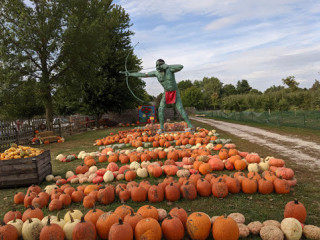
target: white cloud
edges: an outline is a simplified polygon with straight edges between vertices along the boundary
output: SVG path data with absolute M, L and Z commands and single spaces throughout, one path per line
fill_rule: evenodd
M 230 83 L 235 84 L 238 80 L 247 79 L 250 85 L 262 91 L 273 85 L 282 85 L 281 79 L 291 75 L 295 76 L 301 87 L 311 87 L 315 78 L 319 78 L 320 50 L 320 5 L 317 0 L 268 0 L 245 0 L 241 1 L 231 0 L 220 1 L 216 0 L 199 0 L 195 1 L 175 0 L 166 1 L 152 0 L 134 0 L 126 1 L 119 1 L 129 14 L 134 24 L 132 30 L 136 33 L 132 40 L 133 44 L 139 40 L 140 44 L 135 50 L 135 54 L 142 59 L 144 68 L 154 67 L 156 58 L 164 58 L 168 64 L 179 63 L 184 65 L 184 69 L 176 74 L 177 81 L 188 79 L 193 80 L 200 80 L 204 77 L 217 77 L 225 84 Z M 158 95 L 163 89 L 156 79 L 146 79 L 146 89 L 151 95 Z

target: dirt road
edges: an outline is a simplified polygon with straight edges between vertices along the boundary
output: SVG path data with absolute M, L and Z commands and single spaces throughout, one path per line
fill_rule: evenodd
M 280 152 L 283 155 L 293 160 L 298 164 L 309 164 L 313 168 L 320 168 L 320 144 L 318 143 L 303 140 L 289 136 L 282 135 L 261 129 L 253 127 L 232 123 L 220 121 L 198 117 L 190 117 L 190 119 L 194 120 L 211 125 L 214 128 L 218 130 L 220 129 L 224 131 L 246 140 Z

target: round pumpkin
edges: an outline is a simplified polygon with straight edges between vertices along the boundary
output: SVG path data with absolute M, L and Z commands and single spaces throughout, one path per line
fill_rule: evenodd
M 51 239 L 60 240 L 64 240 L 65 236 L 63 229 L 58 225 L 56 224 L 51 224 L 50 219 L 50 217 L 48 217 L 48 219 L 47 223 L 42 229 L 40 233 L 40 240 L 46 240 Z
M 159 217 L 158 212 L 156 208 L 150 205 L 145 205 L 141 207 L 140 207 L 137 212 L 139 214 L 144 218 L 153 218 L 158 221 L 159 219 Z
M 161 228 L 158 222 L 158 221 L 153 218 L 146 218 L 141 220 L 137 223 L 137 224 L 135 228 L 135 239 L 154 240 L 161 240 L 162 236 L 162 233 Z
M 178 240 L 183 239 L 185 233 L 183 224 L 179 218 L 175 216 L 171 216 L 170 213 L 162 222 L 161 226 L 162 232 L 166 240 L 167 239 L 174 240 Z
M 214 239 L 221 240 L 238 240 L 239 238 L 239 228 L 237 223 L 236 222 L 236 221 L 229 217 L 221 216 L 217 218 L 216 218 L 213 224 L 212 230 L 212 234 L 214 238 Z
M 130 224 L 125 222 L 120 218 L 119 219 L 118 223 L 113 224 L 110 229 L 108 237 L 108 239 L 113 240 L 132 240 L 133 238 L 133 232 L 132 228 Z
M 211 222 L 210 219 L 207 214 L 200 212 L 193 212 L 188 218 L 186 224 L 186 229 L 188 234 L 192 240 L 203 240 L 207 239 L 210 233 L 211 226 Z
M 117 223 L 120 217 L 119 215 L 111 212 L 106 212 L 108 213 L 102 213 L 104 214 L 100 215 L 96 223 L 96 229 L 98 234 L 100 238 L 105 239 L 107 239 L 108 238 L 110 229 L 113 224 Z
M 89 240 L 96 240 L 97 235 L 96 230 L 96 229 L 93 223 L 89 221 L 87 223 L 84 219 L 84 216 L 82 216 L 81 221 L 75 225 L 75 226 L 72 233 L 72 239 L 75 240 L 80 240 L 84 239 Z
M 284 218 L 294 218 L 303 223 L 305 222 L 307 215 L 306 209 L 305 206 L 296 199 L 293 201 L 288 202 L 285 206 L 284 214 Z

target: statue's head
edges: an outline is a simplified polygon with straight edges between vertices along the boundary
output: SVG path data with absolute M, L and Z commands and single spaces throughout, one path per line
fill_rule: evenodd
M 156 69 L 159 71 L 163 71 L 163 70 L 160 66 L 166 63 L 165 62 L 163 59 L 158 59 L 156 62 Z

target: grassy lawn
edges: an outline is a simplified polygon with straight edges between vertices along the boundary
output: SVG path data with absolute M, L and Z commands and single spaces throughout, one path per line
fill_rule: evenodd
M 250 195 L 242 193 L 231 195 L 224 199 L 219 199 L 212 197 L 199 197 L 191 202 L 183 199 L 168 205 L 166 201 L 152 205 L 158 208 L 162 208 L 169 210 L 174 207 L 179 206 L 190 212 L 199 211 L 205 212 L 210 216 L 220 215 L 235 212 L 239 212 L 245 215 L 247 224 L 253 221 L 264 221 L 270 219 L 281 221 L 283 218 L 284 207 L 287 202 L 296 198 L 306 206 L 308 214 L 306 224 L 320 225 L 320 201 L 319 203 L 320 191 L 319 184 L 314 184 L 314 180 L 320 180 L 320 173 L 289 160 L 286 161 L 286 166 L 293 168 L 296 177 L 298 181 L 298 185 L 294 187 L 290 193 L 286 195 L 271 194 L 267 195 L 256 194 Z M 67 137 L 65 143 L 57 143 L 40 146 L 45 149 L 50 149 L 51 153 L 53 169 L 53 174 L 58 175 L 65 176 L 66 171 L 70 170 L 74 171 L 76 166 L 82 163 L 82 159 L 67 163 L 62 163 L 54 159 L 59 154 L 70 154 L 74 153 L 78 154 L 81 150 L 88 151 L 97 151 L 98 147 L 93 145 L 95 139 L 101 138 L 106 136 L 111 132 L 127 129 L 125 128 L 109 129 L 85 132 L 80 134 Z M 281 152 L 273 152 L 261 146 L 243 140 L 233 135 L 218 130 L 221 138 L 231 138 L 238 148 L 244 151 L 259 153 L 261 157 L 272 156 L 281 158 Z M 0 192 L 0 218 L 14 206 L 13 199 L 15 192 L 19 191 L 26 192 L 27 187 L 15 189 L 2 189 Z M 96 206 L 105 211 L 113 210 L 121 204 L 118 199 L 113 203 L 107 206 L 101 205 Z M 288 133 L 301 134 L 301 138 L 308 136 L 305 132 L 287 128 L 283 129 L 279 128 L 278 131 L 282 131 Z M 148 202 L 136 203 L 130 200 L 126 204 L 131 206 L 136 210 L 143 205 L 148 204 Z M 71 208 L 77 208 L 85 213 L 89 211 L 79 204 L 71 204 Z M 211 128 L 207 125 L 194 122 L 196 126 Z M 157 183 L 160 179 L 148 178 L 151 183 Z M 24 207 L 20 205 L 15 207 L 23 213 Z M 98 167 L 106 167 L 107 163 L 98 163 Z M 42 189 L 47 185 L 52 183 L 44 182 L 41 185 Z M 224 171 L 218 174 L 230 174 L 230 171 Z M 261 239 L 250 235 L 248 239 Z M 45 214 L 49 214 L 48 209 L 43 209 Z M 64 209 L 60 212 L 63 214 L 69 209 Z M 319 131 L 313 135 L 320 137 Z M 120 182 L 115 181 L 111 184 L 115 185 Z M 275 130 L 271 126 L 270 130 Z M 267 128 L 270 126 L 266 126 L 262 128 Z M 137 178 L 136 181 L 142 181 Z M 50 214 L 57 214 L 55 212 Z

